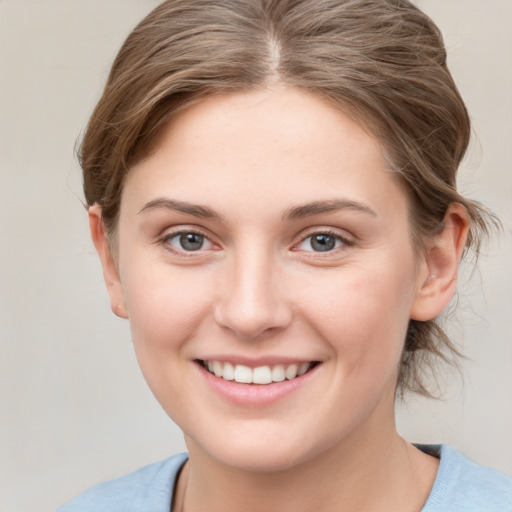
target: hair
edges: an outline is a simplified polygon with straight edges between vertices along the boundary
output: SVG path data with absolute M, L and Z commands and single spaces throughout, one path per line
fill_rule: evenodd
M 129 35 L 115 59 L 102 96 L 91 117 L 79 151 L 87 205 L 100 204 L 107 234 L 114 238 L 124 180 L 132 167 L 151 152 L 169 118 L 179 110 L 209 95 L 254 90 L 278 83 L 315 94 L 352 116 L 382 142 L 393 171 L 399 176 L 410 196 L 411 232 L 415 248 L 424 249 L 424 242 L 442 229 L 444 216 L 450 204 L 461 203 L 466 210 L 471 223 L 466 248 L 478 253 L 482 239 L 495 220 L 480 204 L 462 197 L 456 189 L 456 172 L 468 146 L 471 130 L 468 112 L 446 65 L 446 52 L 441 33 L 432 20 L 407 0 L 167 0 L 151 12 Z M 410 321 L 397 386 L 400 396 L 407 390 L 429 395 L 424 373 L 434 371 L 436 361 L 452 361 L 459 352 L 436 321 Z

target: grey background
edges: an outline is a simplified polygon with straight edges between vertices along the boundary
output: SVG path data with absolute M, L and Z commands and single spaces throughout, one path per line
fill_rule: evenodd
M 149 0 L 0 0 L 0 512 L 50 511 L 89 485 L 121 474 L 184 449 L 181 434 L 160 409 L 141 378 L 133 353 L 127 324 L 111 314 L 98 263 L 89 240 L 85 212 L 81 203 L 81 178 L 72 150 L 98 97 L 115 52 L 133 25 L 158 2 Z M 475 138 L 461 173 L 460 186 L 467 195 L 481 200 L 499 214 L 506 230 L 499 240 L 488 246 L 476 272 L 464 272 L 457 311 L 451 330 L 469 359 L 463 363 L 463 380 L 455 371 L 443 371 L 439 379 L 447 391 L 442 401 L 411 398 L 397 410 L 400 431 L 413 442 L 450 442 L 480 464 L 492 465 L 512 475 L 512 156 L 512 95 L 512 0 L 424 0 L 418 3 L 437 21 L 445 35 L 452 70 L 473 117 Z

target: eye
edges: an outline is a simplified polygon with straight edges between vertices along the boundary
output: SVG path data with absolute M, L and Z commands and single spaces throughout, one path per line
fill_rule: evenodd
M 213 246 L 212 242 L 206 237 L 199 233 L 188 231 L 184 231 L 168 235 L 163 240 L 173 248 L 172 249 L 178 252 L 192 252 L 211 249 Z
M 299 250 L 311 252 L 328 252 L 339 248 L 348 243 L 338 235 L 327 232 L 321 232 L 319 233 L 315 233 L 305 238 L 298 246 Z

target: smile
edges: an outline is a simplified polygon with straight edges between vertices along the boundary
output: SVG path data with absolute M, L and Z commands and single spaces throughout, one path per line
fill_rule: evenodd
M 229 362 L 215 361 L 201 361 L 202 366 L 211 374 L 228 381 L 234 381 L 238 383 L 264 385 L 274 383 L 282 382 L 286 380 L 292 380 L 302 376 L 315 366 L 316 362 L 308 362 L 288 364 L 265 365 L 252 368 L 248 366 L 239 364 L 234 364 Z

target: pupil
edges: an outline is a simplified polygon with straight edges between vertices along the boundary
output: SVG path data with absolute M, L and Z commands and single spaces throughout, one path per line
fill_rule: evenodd
M 324 252 L 332 250 L 335 246 L 335 237 L 325 234 L 318 234 L 313 237 L 311 242 L 312 248 L 316 251 L 320 252 Z
M 193 233 L 188 233 L 180 235 L 180 243 L 183 248 L 188 251 L 195 251 L 201 249 L 202 245 L 203 245 L 204 237 L 200 235 Z

